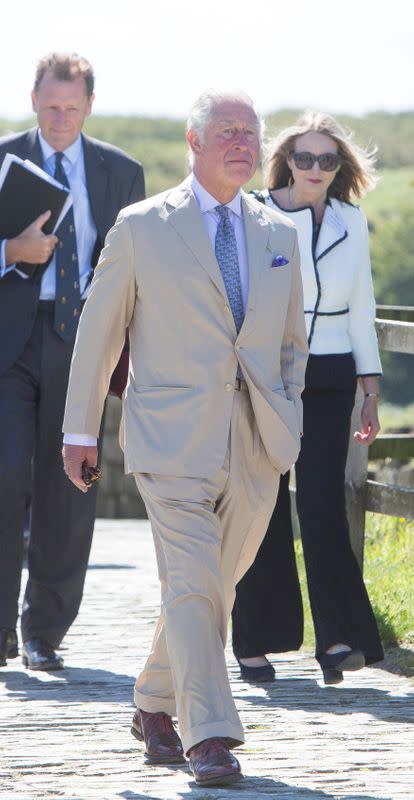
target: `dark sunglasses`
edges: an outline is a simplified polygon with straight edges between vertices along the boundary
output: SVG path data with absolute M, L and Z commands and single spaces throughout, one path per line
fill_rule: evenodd
M 97 467 L 88 467 L 85 461 L 82 465 L 82 479 L 86 486 L 91 486 L 93 482 L 97 481 L 101 479 L 101 470 Z
M 292 151 L 290 155 L 294 162 L 296 167 L 301 170 L 311 170 L 313 167 L 315 162 L 318 162 L 319 166 L 322 171 L 328 171 L 328 172 L 336 170 L 341 163 L 341 158 L 338 154 L 332 153 L 324 153 L 320 155 L 315 155 L 310 152 L 300 152 Z

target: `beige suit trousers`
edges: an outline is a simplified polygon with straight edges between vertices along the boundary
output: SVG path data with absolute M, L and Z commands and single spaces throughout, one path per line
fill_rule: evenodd
M 265 533 L 277 496 L 280 475 L 270 463 L 260 438 L 247 388 L 243 381 L 241 391 L 235 391 L 228 448 L 223 466 L 212 479 L 168 476 L 144 473 L 134 475 L 152 526 L 161 585 L 161 611 L 154 637 L 152 651 L 136 682 L 135 699 L 137 707 L 149 712 L 165 712 L 177 718 L 185 752 L 202 740 L 212 737 L 225 737 L 232 748 L 244 742 L 243 730 L 230 689 L 224 653 L 229 618 L 234 601 L 236 585 L 252 563 Z

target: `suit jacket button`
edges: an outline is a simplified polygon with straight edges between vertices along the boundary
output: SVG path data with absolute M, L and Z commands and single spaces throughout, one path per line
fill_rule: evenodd
M 233 387 L 234 386 L 230 383 L 226 383 L 224 389 L 225 387 L 225 391 L 228 392 L 232 391 Z

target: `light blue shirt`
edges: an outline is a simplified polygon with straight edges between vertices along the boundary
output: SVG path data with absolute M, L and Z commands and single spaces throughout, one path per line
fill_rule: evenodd
M 247 306 L 249 278 L 248 260 L 246 238 L 242 209 L 240 191 L 235 196 L 229 203 L 225 204 L 229 210 L 229 217 L 234 229 L 235 233 L 238 256 L 243 306 L 245 313 Z M 202 216 L 211 244 L 214 254 L 216 233 L 220 218 L 215 209 L 220 203 L 217 199 L 212 196 L 200 183 L 193 172 L 191 178 L 191 187 L 200 208 Z
M 87 188 L 82 142 L 80 135 L 75 142 L 64 151 L 62 162 L 63 167 L 67 176 L 73 200 L 73 209 L 75 225 L 80 279 L 81 298 L 87 297 L 92 267 L 92 257 L 97 235 L 97 230 L 92 216 Z M 40 298 L 42 300 L 55 300 L 55 255 L 50 263 L 42 276 Z M 38 133 L 43 159 L 43 169 L 53 176 L 55 171 L 55 150 L 46 142 L 39 129 Z M 14 265 L 5 266 L 5 242 L 3 242 L 1 256 L 1 277 L 12 269 L 14 269 Z M 27 277 L 19 273 L 23 280 Z

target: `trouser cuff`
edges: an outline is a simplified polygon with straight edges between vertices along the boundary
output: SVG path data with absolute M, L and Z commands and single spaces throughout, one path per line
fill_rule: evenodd
M 201 724 L 193 727 L 184 732 L 180 731 L 182 741 L 185 754 L 188 755 L 188 751 L 197 744 L 206 739 L 216 737 L 224 738 L 231 749 L 244 744 L 244 734 L 241 726 L 236 726 L 225 720 L 221 721 Z
M 162 712 L 167 714 L 170 716 L 176 716 L 176 705 L 174 699 L 148 695 L 141 693 L 135 689 L 134 694 L 134 700 L 137 708 L 150 713 L 155 713 Z

